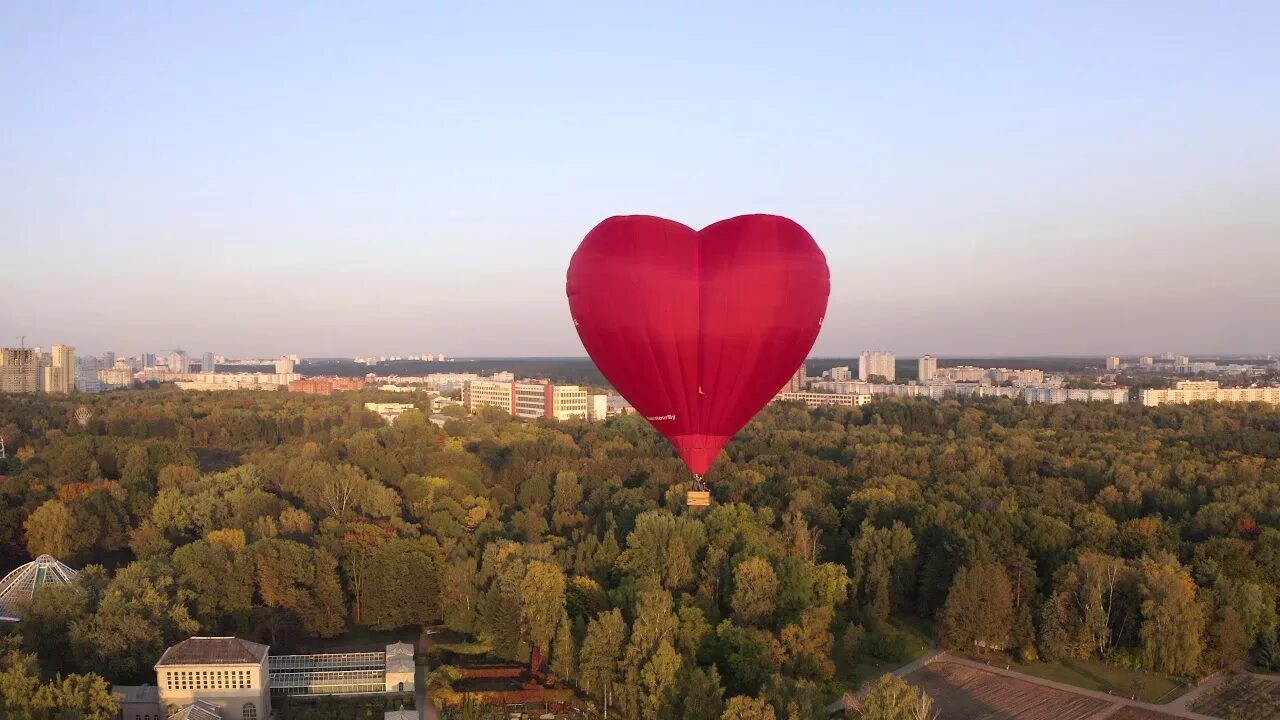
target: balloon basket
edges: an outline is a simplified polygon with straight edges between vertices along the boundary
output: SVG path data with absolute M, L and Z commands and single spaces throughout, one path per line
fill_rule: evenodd
M 686 493 L 686 502 L 689 507 L 708 507 L 711 503 L 711 496 L 709 491 L 695 491 L 691 490 Z

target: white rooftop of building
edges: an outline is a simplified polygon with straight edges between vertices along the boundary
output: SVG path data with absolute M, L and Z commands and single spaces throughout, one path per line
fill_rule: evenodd
M 49 555 L 40 555 L 34 560 L 15 569 L 0 580 L 0 620 L 16 621 L 20 619 L 17 614 L 17 605 L 30 600 L 38 587 L 48 584 L 68 585 L 74 582 L 78 572 Z
M 201 700 L 197 700 L 192 703 L 182 707 L 173 714 L 169 716 L 169 720 L 223 720 L 222 716 L 217 706 Z

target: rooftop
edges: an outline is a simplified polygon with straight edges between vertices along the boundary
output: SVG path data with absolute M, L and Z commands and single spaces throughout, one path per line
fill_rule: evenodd
M 17 606 L 33 597 L 35 591 L 38 587 L 48 584 L 61 584 L 68 585 L 74 582 L 77 572 L 49 555 L 40 555 L 34 560 L 15 569 L 0 579 L 0 619 L 9 620 L 18 620 Z
M 260 664 L 267 656 L 268 646 L 232 637 L 192 637 L 167 649 L 155 666 Z
M 111 688 L 111 694 L 120 696 L 122 703 L 159 703 L 159 687 L 151 685 L 131 686 L 113 685 Z
M 197 700 L 181 708 L 176 712 L 170 716 L 169 720 L 223 720 L 218 707 L 202 700 Z

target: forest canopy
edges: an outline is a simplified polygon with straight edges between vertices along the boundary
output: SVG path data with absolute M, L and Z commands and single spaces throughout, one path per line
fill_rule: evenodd
M 641 418 L 624 416 L 601 423 L 523 422 L 494 411 L 436 426 L 414 411 L 390 425 L 363 409 L 359 392 L 325 397 L 243 392 L 207 394 L 158 389 L 73 398 L 0 395 L 0 429 L 10 456 L 0 462 L 0 566 L 7 570 L 44 552 L 82 570 L 76 586 L 39 591 L 14 631 L 22 659 L 51 679 L 95 672 L 113 683 L 154 682 L 150 668 L 164 647 L 195 633 L 240 635 L 285 651 L 305 640 L 340 635 L 353 626 L 390 629 L 442 623 L 483 643 L 496 655 L 525 662 L 537 646 L 556 674 L 595 696 L 607 689 L 630 716 L 716 718 L 765 704 L 783 718 L 828 704 L 840 678 L 867 655 L 892 661 L 902 645 L 899 619 L 935 623 L 942 643 L 962 651 L 1001 650 L 1030 657 L 1094 658 L 1186 677 L 1253 659 L 1276 663 L 1276 589 L 1280 584 L 1280 409 L 1264 406 L 1027 405 L 1006 400 L 887 400 L 852 409 L 771 405 L 730 444 L 708 477 L 715 501 L 709 510 L 685 507 L 689 476 L 669 446 Z M 73 417 L 81 403 L 93 413 L 83 427 Z

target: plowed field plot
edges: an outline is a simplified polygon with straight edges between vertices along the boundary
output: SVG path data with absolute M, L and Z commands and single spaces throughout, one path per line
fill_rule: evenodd
M 1280 683 L 1246 675 L 1236 675 L 1196 700 L 1191 706 L 1191 710 L 1206 715 L 1223 718 L 1232 718 L 1232 712 L 1238 713 L 1235 717 L 1247 718 L 1251 720 L 1280 720 Z
M 910 674 L 906 680 L 921 687 L 935 699 L 935 707 L 940 711 L 940 720 L 1085 720 L 1111 704 L 1106 701 L 1051 688 L 950 662 L 937 661 Z M 1129 720 L 1149 720 L 1139 716 Z

